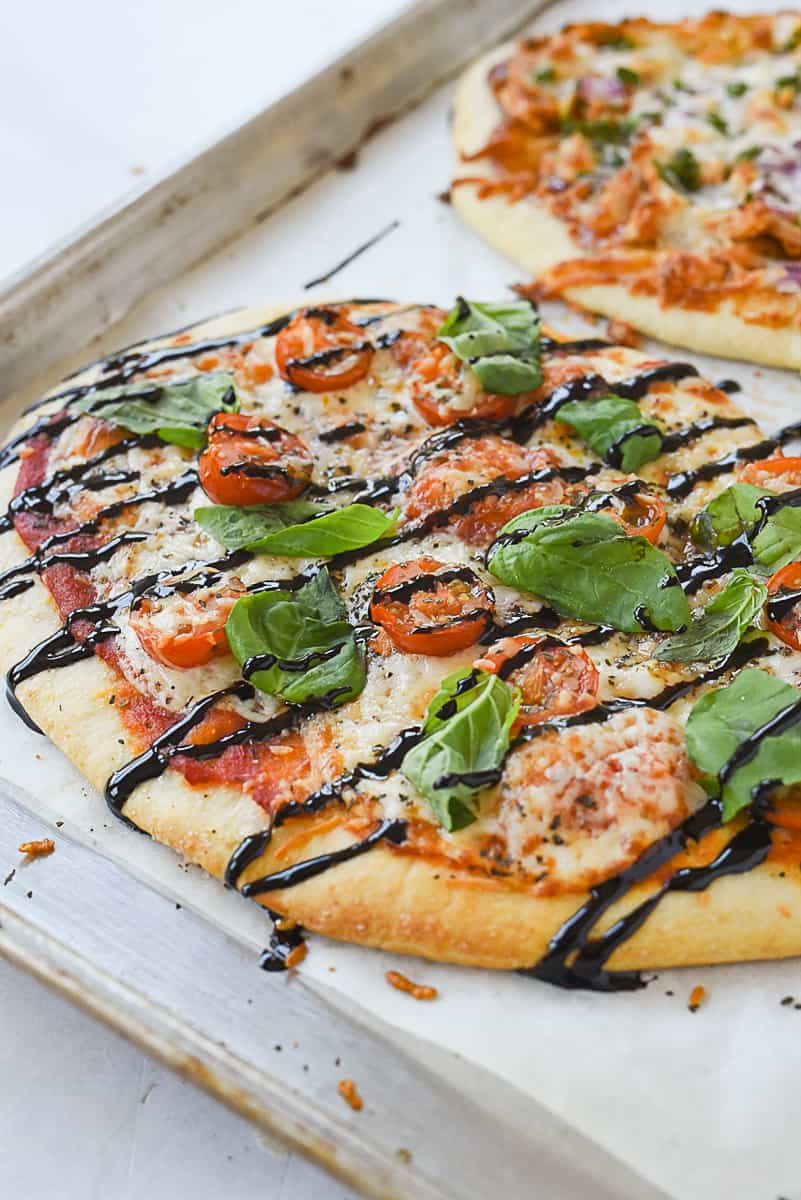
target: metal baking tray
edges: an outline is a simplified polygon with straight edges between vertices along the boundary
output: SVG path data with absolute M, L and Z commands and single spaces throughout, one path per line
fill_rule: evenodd
M 359 1012 L 334 1008 L 297 978 L 259 974 L 253 945 L 241 943 L 172 898 L 143 885 L 125 843 L 113 860 L 95 848 L 87 830 L 59 822 L 57 854 L 29 868 L 31 887 L 7 886 L 0 894 L 0 953 L 294 1148 L 311 1157 L 368 1196 L 449 1200 L 533 1194 L 570 1200 L 654 1197 L 663 1194 L 578 1131 L 495 1076 Z M 133 196 L 5 284 L 0 297 L 0 360 L 5 393 L 0 400 L 0 435 L 30 397 L 92 355 L 91 349 L 133 306 L 247 229 L 258 231 L 278 209 L 334 164 L 348 167 L 367 138 L 416 103 L 486 46 L 508 35 L 543 6 L 525 0 L 423 0 L 330 66 L 153 186 Z M 52 834 L 41 797 L 0 778 L 0 874 L 19 869 L 19 842 Z M 337 1081 L 346 1075 L 355 1078 L 366 1100 L 364 1112 L 352 1113 L 337 1094 Z M 334 240 L 319 249 L 336 264 Z M 14 756 L 35 753 L 21 737 Z

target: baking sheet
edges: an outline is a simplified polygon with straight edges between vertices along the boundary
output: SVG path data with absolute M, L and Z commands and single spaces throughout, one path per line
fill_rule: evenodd
M 312 938 L 302 977 L 336 1003 L 361 1005 L 369 1013 L 478 1062 L 534 1096 L 672 1194 L 691 1200 L 715 1196 L 801 1199 L 801 1165 L 796 1133 L 801 1117 L 801 1012 L 782 998 L 801 995 L 801 966 L 796 962 L 664 972 L 642 993 L 607 996 L 563 992 L 519 977 L 421 964 Z M 435 196 L 448 181 L 447 88 L 365 147 L 354 170 L 335 172 L 218 255 L 148 299 L 98 347 L 98 352 L 237 304 L 261 303 L 297 297 L 307 280 L 323 273 L 371 235 L 397 219 L 397 229 L 310 296 L 383 295 L 448 303 L 456 292 L 491 298 L 520 277 L 518 271 L 478 241 Z M 106 853 L 121 857 L 156 885 L 182 897 L 253 947 L 264 944 L 263 915 L 168 853 L 106 820 L 105 806 L 57 752 L 27 732 L 4 709 L 0 718 L 0 774 L 28 788 L 35 786 L 44 810 L 67 817 L 76 830 Z M 745 386 L 740 400 L 769 430 L 801 415 L 801 382 L 790 373 L 755 369 L 680 352 L 713 378 L 734 377 Z M 383 973 L 392 966 L 441 991 L 437 1002 L 421 1005 L 387 987 Z M 584 4 L 571 2 L 551 9 L 534 27 L 548 29 L 587 13 Z M 695 1015 L 687 1010 L 689 991 L 702 982 L 709 998 Z M 571 331 L 586 328 L 576 317 L 554 308 L 546 315 Z M 604 17 L 624 15 L 626 3 L 608 0 Z M 670 10 L 670 17 L 703 9 L 699 4 Z M 667 15 L 664 7 L 651 6 L 652 15 Z M 737 5 L 743 12 L 767 5 Z

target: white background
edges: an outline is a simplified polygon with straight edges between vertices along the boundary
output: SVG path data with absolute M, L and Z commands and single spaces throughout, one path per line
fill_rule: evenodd
M 281 94 L 405 5 L 403 0 L 205 0 L 72 0 L 28 0 L 20 4 L 4 3 L 0 42 L 0 278 L 16 271 L 130 189 L 159 176 L 167 167 Z M 345 1200 L 353 1194 L 302 1160 L 267 1149 L 257 1131 L 0 961 L 0 1196 L 22 1200 L 164 1200 L 178 1196 L 201 1200 L 232 1193 L 267 1200 Z

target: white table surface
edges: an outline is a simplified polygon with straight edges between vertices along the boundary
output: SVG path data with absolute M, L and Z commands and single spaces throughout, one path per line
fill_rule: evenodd
M 73 0 L 30 0 L 4 5 L 0 46 L 0 156 L 3 184 L 0 206 L 0 278 L 13 273 L 144 178 L 157 177 L 166 167 L 289 88 L 401 8 L 406 0 L 224 0 Z M 0 1196 L 28 1200 L 174 1200 L 175 1196 L 207 1200 L 231 1193 L 273 1200 L 347 1200 L 354 1194 L 299 1158 L 267 1145 L 259 1132 L 0 960 Z

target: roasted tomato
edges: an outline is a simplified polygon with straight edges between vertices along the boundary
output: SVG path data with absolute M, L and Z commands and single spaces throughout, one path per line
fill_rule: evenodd
M 411 395 L 416 408 L 428 423 L 435 426 L 446 426 L 465 418 L 498 421 L 510 416 L 528 399 L 527 395 L 499 395 L 483 391 L 476 375 L 443 342 L 432 341 L 408 367 Z
M 443 564 L 428 557 L 390 567 L 376 583 L 370 606 L 370 619 L 382 627 L 397 647 L 407 652 L 437 656 L 446 656 L 474 644 L 491 625 L 495 598 L 469 567 Z
M 228 651 L 224 626 L 240 592 L 231 587 L 221 594 L 176 594 L 163 601 L 146 598 L 131 612 L 130 623 L 141 645 L 151 658 L 168 667 L 187 668 L 203 665 L 213 657 Z
M 302 440 L 265 418 L 241 413 L 219 413 L 212 418 L 208 428 L 208 447 L 199 458 L 199 473 L 201 485 L 209 497 L 217 503 L 229 505 L 251 505 L 289 500 L 298 496 L 310 483 L 312 472 L 312 457 Z
M 407 520 L 422 520 L 436 513 L 444 514 L 439 524 L 449 524 L 469 545 L 488 546 L 505 523 L 521 513 L 544 505 L 568 503 L 571 493 L 565 481 L 557 474 L 550 477 L 546 472 L 560 464 L 558 453 L 546 447 L 528 450 L 507 439 L 492 435 L 462 440 L 444 453 L 422 462 L 406 494 L 405 515 Z M 535 478 L 542 471 L 546 478 Z
M 594 664 L 582 647 L 558 642 L 551 637 L 535 636 L 519 636 L 500 639 L 473 665 L 496 674 L 521 690 L 521 705 L 514 728 L 537 724 L 582 712 L 594 707 L 597 702 L 598 674 Z
M 317 393 L 349 388 L 364 379 L 370 368 L 373 350 L 363 328 L 349 320 L 348 309 L 339 307 L 309 308 L 296 316 L 277 336 L 275 351 L 277 365 L 283 378 L 299 389 Z
M 630 490 L 625 486 L 599 493 L 597 504 L 591 496 L 587 507 L 609 516 L 622 525 L 628 534 L 644 536 L 652 545 L 657 543 L 666 519 L 666 510 L 663 502 L 658 496 L 644 485 L 638 483 Z
M 766 609 L 768 627 L 780 639 L 795 650 L 801 650 L 801 563 L 793 562 L 784 566 L 772 576 L 768 582 L 768 598 Z
M 789 488 L 801 487 L 801 457 L 786 457 L 779 454 L 774 457 L 749 463 L 740 471 L 738 477 L 740 481 L 772 489 L 783 485 Z

